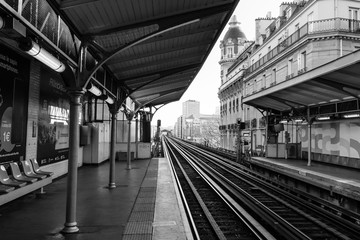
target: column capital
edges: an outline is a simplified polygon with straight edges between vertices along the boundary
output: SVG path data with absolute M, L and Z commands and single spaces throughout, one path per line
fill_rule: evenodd
M 83 96 L 81 95 L 85 94 L 85 90 L 81 88 L 75 88 L 73 89 L 67 89 L 67 93 L 71 96 Z

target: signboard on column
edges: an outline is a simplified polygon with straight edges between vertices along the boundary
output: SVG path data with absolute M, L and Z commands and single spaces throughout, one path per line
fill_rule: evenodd
M 37 155 L 38 161 L 40 165 L 45 165 L 50 164 L 68 159 L 69 145 L 69 121 L 70 105 L 68 96 L 63 82 L 60 75 L 47 68 L 42 67 L 40 77 L 40 94 L 39 111 Z
M 0 44 L 0 74 L 1 78 L 0 85 L 0 117 L 1 121 L 0 130 L 0 162 L 17 161 L 24 159 L 25 155 L 26 134 L 27 118 L 29 75 L 29 61 L 10 49 Z

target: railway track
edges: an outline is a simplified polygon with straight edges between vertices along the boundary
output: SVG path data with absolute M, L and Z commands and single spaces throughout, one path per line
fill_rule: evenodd
M 322 208 L 289 194 L 289 193 L 255 177 L 241 170 L 232 163 L 225 163 L 211 154 L 191 145 L 171 139 L 167 139 L 166 143 L 171 146 L 173 154 L 178 160 L 179 164 L 194 165 L 203 172 L 204 181 L 212 181 L 223 188 L 226 193 L 254 217 L 265 228 L 274 236 L 278 239 L 358 239 L 360 231 L 359 226 L 348 221 L 335 214 L 332 214 Z M 200 177 L 195 177 L 190 174 L 189 179 L 197 179 Z M 187 172 L 189 167 L 184 167 L 184 171 Z M 205 205 L 208 200 L 204 198 Z M 213 177 L 209 180 L 209 176 Z
M 185 209 L 189 209 L 191 217 L 190 223 L 193 223 L 194 235 L 196 239 L 242 239 L 246 240 L 255 239 L 276 239 L 269 233 L 241 207 L 229 201 L 229 196 L 219 191 L 214 184 L 203 178 L 202 171 L 198 169 L 188 161 L 185 154 L 181 149 L 165 144 L 164 150 L 169 159 L 172 159 L 172 165 L 176 173 L 178 182 L 182 189 L 181 194 L 186 200 L 187 205 Z

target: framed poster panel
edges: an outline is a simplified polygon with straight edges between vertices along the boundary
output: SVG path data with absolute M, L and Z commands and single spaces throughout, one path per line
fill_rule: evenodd
M 50 164 L 68 159 L 69 145 L 69 119 L 70 107 L 69 98 L 66 92 L 65 86 L 60 75 L 57 73 L 45 67 L 42 67 L 40 77 L 40 96 L 39 109 L 38 132 L 37 157 L 40 166 Z
M 25 158 L 25 153 L 26 135 L 27 123 L 28 95 L 29 87 L 29 80 L 30 62 L 14 51 L 0 44 L 0 120 L 0 163 L 12 161 L 18 161 Z

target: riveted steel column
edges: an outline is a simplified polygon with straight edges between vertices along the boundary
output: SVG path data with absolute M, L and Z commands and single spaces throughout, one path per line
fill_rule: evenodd
M 127 154 L 127 169 L 130 170 L 131 170 L 131 147 L 130 149 L 131 145 L 130 146 L 131 142 L 131 118 L 129 118 L 128 121 L 128 137 Z
M 109 189 L 116 188 L 115 179 L 115 152 L 116 134 L 116 126 L 117 112 L 114 108 L 110 110 L 111 114 L 111 133 L 110 152 L 110 162 L 109 181 L 109 186 L 107 187 L 111 188 Z
M 136 148 L 135 150 L 136 154 L 135 158 L 137 159 L 138 157 L 138 153 L 139 149 L 138 148 L 139 142 L 138 138 L 139 138 L 138 134 L 138 130 L 139 124 L 138 118 L 136 118 L 135 127 L 135 144 Z
M 310 112 L 310 108 L 308 108 L 307 111 L 308 130 L 308 161 L 307 166 L 311 166 L 311 129 Z
M 66 211 L 66 221 L 63 228 L 62 233 L 74 233 L 79 231 L 76 220 L 76 213 L 77 191 L 77 172 L 79 153 L 80 134 L 79 127 L 79 119 L 81 103 L 80 102 L 81 97 L 85 92 L 81 90 L 73 90 L 69 92 L 71 101 L 70 102 L 70 113 L 69 136 L 69 156 L 68 163 L 67 186 Z

